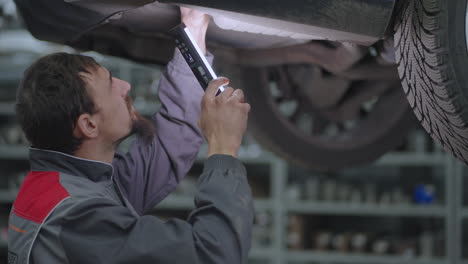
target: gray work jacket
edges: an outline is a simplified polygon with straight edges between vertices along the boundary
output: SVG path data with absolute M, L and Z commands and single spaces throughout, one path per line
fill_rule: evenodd
M 26 178 L 12 208 L 9 220 L 8 264 L 104 263 L 246 263 L 250 243 L 253 220 L 253 208 L 251 192 L 246 179 L 246 170 L 240 161 L 230 156 L 215 155 L 205 160 L 203 172 L 198 179 L 198 191 L 194 199 L 195 207 L 186 221 L 175 219 L 163 221 L 153 216 L 144 214 L 170 193 L 191 167 L 202 140 L 200 131 L 196 124 L 200 110 L 200 102 L 203 92 L 180 55 L 177 51 L 161 80 L 159 94 L 163 106 L 154 119 L 158 131 L 152 144 L 147 145 L 138 140 L 125 155 L 117 154 L 113 164 L 109 164 L 83 159 L 57 152 L 30 148 L 31 171 Z

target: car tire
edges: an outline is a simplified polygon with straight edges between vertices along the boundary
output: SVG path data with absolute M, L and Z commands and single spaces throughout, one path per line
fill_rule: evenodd
M 415 114 L 422 125 L 435 141 L 439 143 L 447 152 L 451 153 L 460 160 L 468 164 L 468 57 L 466 24 L 467 14 L 467 0 L 400 0 L 397 9 L 395 23 L 395 50 L 399 73 L 404 91 Z

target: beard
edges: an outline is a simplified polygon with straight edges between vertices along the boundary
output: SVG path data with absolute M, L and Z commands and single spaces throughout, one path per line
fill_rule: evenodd
M 135 118 L 132 122 L 132 125 L 130 135 L 136 134 L 137 136 L 138 137 L 142 139 L 146 144 L 150 144 L 153 140 L 155 132 L 155 127 L 153 122 L 143 116 L 135 110 L 134 111 Z
M 117 145 L 119 144 L 127 138 L 133 135 L 137 135 L 138 138 L 144 141 L 144 143 L 149 144 L 152 142 L 155 134 L 155 127 L 153 122 L 143 116 L 135 110 L 133 106 L 131 97 L 127 95 L 125 99 L 126 104 L 131 118 L 131 126 L 129 134 L 125 136 L 117 141 Z

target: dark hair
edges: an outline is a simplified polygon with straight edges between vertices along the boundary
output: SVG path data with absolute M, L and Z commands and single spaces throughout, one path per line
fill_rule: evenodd
M 92 58 L 87 56 L 63 53 L 55 53 L 41 58 L 31 65 L 24 73 L 24 77 L 19 86 L 17 94 L 16 110 L 17 118 L 27 138 L 34 147 L 63 152 L 72 155 L 80 146 L 82 139 L 74 137 L 73 133 L 78 117 L 84 113 L 94 114 L 97 110 L 92 98 L 88 92 L 87 83 L 83 78 L 82 73 L 87 73 L 98 68 L 99 64 Z

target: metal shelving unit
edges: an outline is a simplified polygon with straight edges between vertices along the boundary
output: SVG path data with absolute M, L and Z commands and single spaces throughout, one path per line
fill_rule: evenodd
M 374 264 L 378 263 L 381 264 L 439 264 L 448 263 L 443 259 L 416 258 L 382 255 L 349 254 L 337 253 L 312 252 L 296 251 L 292 251 L 287 254 L 287 260 L 290 261 L 302 262 L 313 261 L 321 263 L 351 263 Z
M 460 210 L 460 217 L 463 218 L 468 218 L 468 208 L 464 208 Z
M 3 115 L 15 115 L 15 103 L 13 102 L 0 102 L 0 113 Z
M 264 258 L 275 264 L 286 263 L 339 263 L 400 264 L 404 263 L 439 264 L 445 263 L 449 264 L 462 263 L 454 261 L 458 250 L 455 244 L 455 235 L 460 229 L 452 225 L 456 212 L 453 207 L 458 196 L 455 191 L 457 184 L 454 180 L 456 172 L 453 158 L 437 148 L 434 152 L 428 153 L 421 151 L 410 153 L 388 153 L 369 166 L 383 168 L 395 166 L 416 167 L 438 167 L 442 169 L 445 185 L 445 200 L 444 204 L 428 205 L 383 205 L 362 203 L 354 204 L 343 202 L 334 202 L 295 200 L 284 199 L 288 177 L 288 165 L 281 160 L 272 160 L 275 167 L 272 173 L 272 178 L 271 182 L 273 227 L 271 254 L 267 254 Z M 355 216 L 372 217 L 405 217 L 418 218 L 422 217 L 435 218 L 444 221 L 445 231 L 445 256 L 441 258 L 427 258 L 385 255 L 357 254 L 347 254 L 335 252 L 325 252 L 310 250 L 289 250 L 286 245 L 287 230 L 286 229 L 288 213 L 307 215 Z M 463 213 L 463 217 L 468 217 L 468 207 Z
M 275 254 L 273 249 L 271 248 L 253 248 L 250 252 L 249 258 L 250 257 L 252 259 L 268 259 Z
M 14 145 L 0 145 L 0 160 L 27 160 L 28 158 L 29 152 L 29 148 L 28 146 Z
M 13 203 L 14 200 L 17 194 L 17 190 L 13 190 L 3 189 L 4 190 L 0 190 L 0 203 Z
M 456 187 L 454 189 L 456 199 L 455 199 L 453 207 L 454 212 L 455 216 L 452 222 L 454 232 L 455 231 L 453 244 L 454 248 L 454 257 L 458 263 L 468 264 L 468 259 L 463 257 L 463 252 L 464 248 L 463 246 L 464 240 L 462 236 L 465 232 L 463 222 L 465 220 L 468 218 L 468 207 L 464 203 L 463 199 L 464 195 L 464 183 L 467 179 L 467 178 L 464 172 L 467 172 L 467 168 L 462 162 L 454 160 L 453 163 L 454 168 L 453 171 L 455 176 L 453 180 Z
M 444 166 L 446 163 L 446 154 L 441 152 L 427 153 L 416 152 L 414 153 L 388 153 L 374 163 L 375 166 Z
M 367 216 L 391 216 L 422 217 L 445 217 L 446 213 L 446 208 L 443 206 L 427 206 L 405 205 L 391 205 L 385 206 L 365 204 L 334 203 L 320 202 L 295 202 L 290 204 L 287 208 L 288 211 L 294 213 L 316 214 L 335 215 L 344 215 Z

